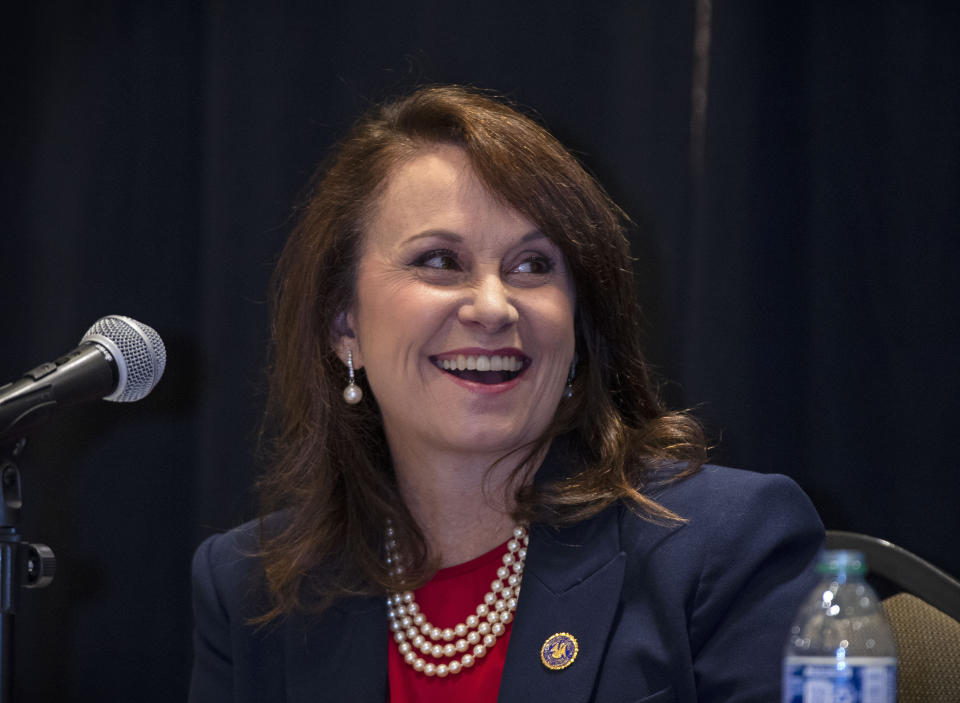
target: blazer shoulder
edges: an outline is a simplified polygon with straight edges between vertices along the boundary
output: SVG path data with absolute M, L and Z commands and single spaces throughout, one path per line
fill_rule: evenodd
M 215 595 L 218 603 L 229 612 L 252 616 L 265 612 L 267 587 L 262 562 L 259 555 L 262 533 L 276 525 L 276 517 L 271 515 L 263 519 L 256 519 L 238 526 L 226 532 L 215 534 L 205 539 L 195 551 L 192 563 L 192 574 L 195 598 L 201 594 Z
M 819 518 L 809 498 L 794 480 L 782 474 L 766 474 L 715 465 L 705 465 L 700 471 L 685 479 L 668 485 L 656 492 L 653 497 L 666 507 L 676 512 L 682 517 L 696 518 L 701 520 L 712 519 L 744 518 L 754 515 L 766 520 L 773 514 L 785 514 L 799 520 L 819 522 Z
M 260 545 L 260 520 L 252 520 L 228 531 L 208 536 L 196 549 L 193 559 L 193 569 L 195 576 L 211 572 L 241 568 L 247 560 L 254 559 Z
M 628 509 L 623 509 L 623 539 L 636 547 L 658 544 L 668 535 L 673 546 L 685 545 L 685 550 L 705 557 L 719 549 L 734 552 L 752 548 L 768 549 L 777 543 L 803 542 L 818 545 L 823 541 L 823 525 L 810 499 L 791 478 L 778 474 L 764 474 L 714 465 L 706 465 L 700 471 L 685 479 L 665 485 L 650 493 L 651 497 L 676 514 L 681 521 L 674 524 L 654 524 L 634 514 Z

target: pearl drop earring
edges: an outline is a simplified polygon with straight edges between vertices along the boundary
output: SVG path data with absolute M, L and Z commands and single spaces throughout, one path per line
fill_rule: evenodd
M 347 362 L 349 373 L 349 378 L 348 385 L 344 388 L 343 397 L 346 403 L 353 405 L 359 403 L 363 396 L 362 390 L 355 382 L 355 376 L 352 358 L 352 350 L 348 350 L 348 355 Z

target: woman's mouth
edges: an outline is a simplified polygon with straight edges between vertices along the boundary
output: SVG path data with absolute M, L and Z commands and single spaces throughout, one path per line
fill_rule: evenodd
M 456 354 L 441 357 L 437 356 L 430 357 L 432 362 L 440 369 L 461 379 L 486 385 L 493 385 L 507 382 L 517 377 L 526 368 L 530 365 L 531 360 L 521 355 L 511 355 Z

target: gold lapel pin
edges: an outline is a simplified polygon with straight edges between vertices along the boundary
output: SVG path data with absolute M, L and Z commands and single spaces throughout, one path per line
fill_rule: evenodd
M 561 670 L 567 668 L 575 659 L 579 650 L 578 642 L 570 633 L 560 632 L 552 635 L 543 644 L 540 651 L 541 660 L 548 669 L 555 670 Z

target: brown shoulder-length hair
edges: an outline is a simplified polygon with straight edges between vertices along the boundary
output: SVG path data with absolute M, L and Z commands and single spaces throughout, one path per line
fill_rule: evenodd
M 516 496 L 515 519 L 557 525 L 583 520 L 621 499 L 652 521 L 678 519 L 644 492 L 665 464 L 681 466 L 673 475 L 678 478 L 696 471 L 705 459 L 705 445 L 699 425 L 685 414 L 666 412 L 657 399 L 640 348 L 640 314 L 623 214 L 590 174 L 542 126 L 499 98 L 460 86 L 430 86 L 376 108 L 358 121 L 319 169 L 299 219 L 281 255 L 274 278 L 271 371 L 266 450 L 269 468 L 259 484 L 263 521 L 261 557 L 274 606 L 262 622 L 300 608 L 321 610 L 338 597 L 414 588 L 431 575 L 423 536 L 400 498 L 376 401 L 359 372 L 364 399 L 353 407 L 341 400 L 346 373 L 332 343 L 344 330 L 344 312 L 350 307 L 365 224 L 392 170 L 427 146 L 448 143 L 462 148 L 489 191 L 531 221 L 562 250 L 576 288 L 575 328 L 577 363 L 572 397 L 561 402 L 550 428 L 526 457 L 535 457 L 555 436 L 566 435 L 573 444 L 577 465 L 559 481 L 528 484 Z M 411 567 L 397 580 L 383 563 L 385 521 L 390 520 Z

